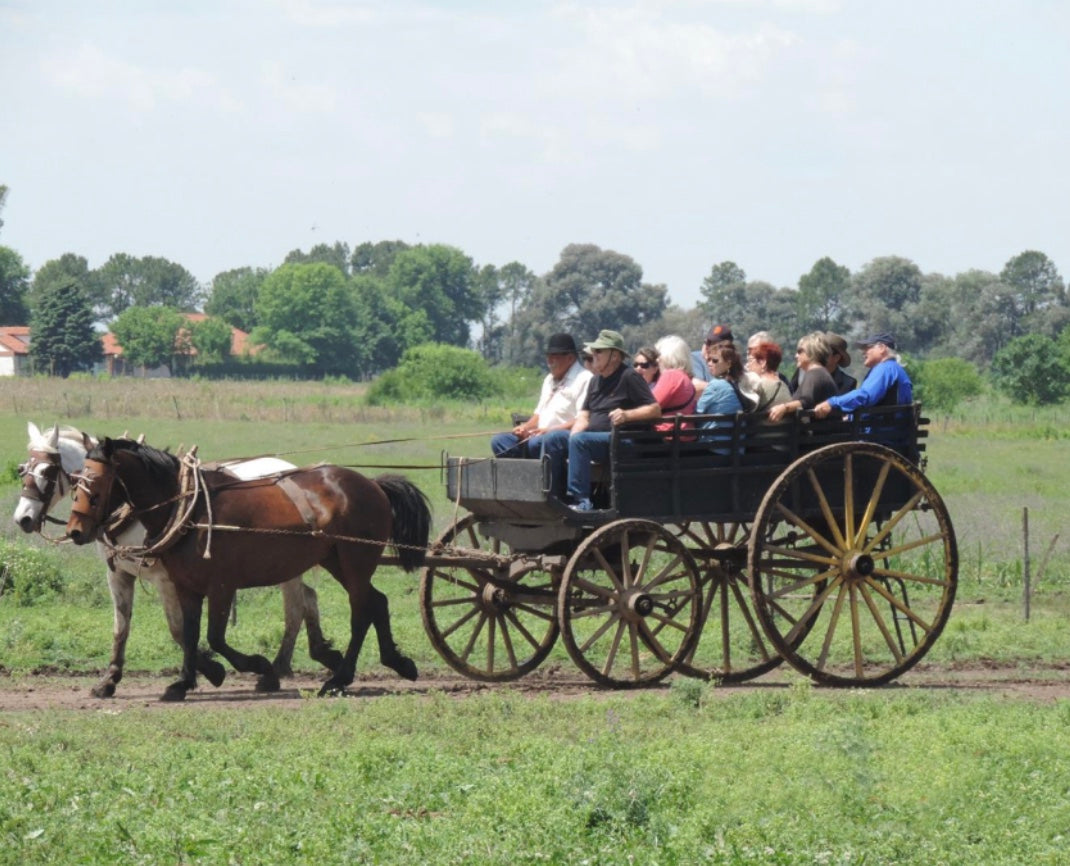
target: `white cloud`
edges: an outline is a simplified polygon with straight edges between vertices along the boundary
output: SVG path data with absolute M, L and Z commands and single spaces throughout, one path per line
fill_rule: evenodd
M 217 105 L 232 104 L 231 98 L 221 91 L 216 92 L 216 82 L 211 74 L 201 69 L 185 67 L 174 70 L 154 70 L 139 66 L 105 53 L 94 44 L 84 43 L 73 52 L 53 55 L 45 59 L 44 70 L 61 89 L 80 96 L 104 100 L 118 99 L 136 110 L 151 110 L 162 102 L 204 102 Z
M 287 72 L 280 62 L 269 62 L 263 68 L 263 82 L 268 89 L 270 98 L 280 103 L 284 109 L 305 113 L 332 114 L 338 109 L 339 97 L 337 90 L 329 85 L 299 81 L 295 76 Z

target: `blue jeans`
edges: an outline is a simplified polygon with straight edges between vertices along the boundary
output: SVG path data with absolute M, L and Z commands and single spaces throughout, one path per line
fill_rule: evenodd
M 512 432 L 494 434 L 491 441 L 491 449 L 495 457 L 518 458 L 540 458 L 542 450 L 542 436 L 535 436 L 523 441 Z
M 565 480 L 565 460 L 567 455 L 567 495 L 574 502 L 591 498 L 590 465 L 592 461 L 601 462 L 608 460 L 611 433 L 585 431 L 570 435 L 567 430 L 549 432 L 543 437 L 543 454 L 549 458 L 551 469 L 551 493 L 562 496 L 562 484 Z

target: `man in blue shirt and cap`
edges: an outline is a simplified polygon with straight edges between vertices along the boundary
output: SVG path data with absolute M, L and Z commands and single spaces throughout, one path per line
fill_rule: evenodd
M 834 409 L 846 414 L 861 408 L 888 405 L 906 405 L 913 402 L 912 383 L 905 370 L 899 362 L 894 335 L 887 333 L 877 333 L 856 344 L 857 348 L 864 350 L 863 362 L 869 371 L 861 385 L 843 394 L 832 397 L 814 407 L 813 412 L 819 419 L 828 416 Z

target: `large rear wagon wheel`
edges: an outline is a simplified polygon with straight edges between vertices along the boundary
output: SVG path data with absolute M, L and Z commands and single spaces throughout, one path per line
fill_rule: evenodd
M 950 614 L 957 585 L 957 549 L 952 525 L 943 501 L 919 469 L 896 452 L 874 443 L 833 444 L 810 453 L 789 466 L 769 489 L 755 518 L 748 559 L 755 611 L 774 645 L 790 664 L 821 685 L 866 686 L 887 683 L 908 670 L 924 656 L 940 634 Z
M 580 544 L 567 564 L 559 591 L 558 612 L 562 637 L 570 656 L 580 669 L 599 684 L 616 687 L 633 687 L 655 683 L 674 670 L 688 656 L 701 624 L 702 591 L 698 569 L 686 546 L 661 525 L 647 520 L 619 520 L 598 528 Z
M 439 562 L 425 566 L 421 573 L 420 596 L 422 617 L 427 635 L 443 659 L 457 672 L 475 680 L 495 682 L 515 680 L 535 669 L 550 653 L 559 632 L 554 612 L 556 589 L 552 575 L 533 566 L 509 574 L 510 549 L 500 541 L 480 535 L 478 517 L 469 514 L 445 532 L 437 543 L 447 551 Z M 499 566 L 489 558 L 480 561 L 481 552 L 504 556 Z M 466 559 L 465 550 L 475 554 Z
M 694 521 L 670 526 L 671 532 L 686 545 L 699 565 L 703 593 L 702 626 L 691 652 L 679 667 L 680 673 L 725 684 L 739 683 L 761 676 L 782 663 L 783 659 L 764 631 L 755 614 L 745 566 L 746 547 L 750 531 L 746 524 Z

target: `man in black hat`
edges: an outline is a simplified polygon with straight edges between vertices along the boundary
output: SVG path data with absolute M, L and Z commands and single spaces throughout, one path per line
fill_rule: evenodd
M 490 442 L 495 457 L 540 458 L 542 438 L 549 431 L 570 429 L 586 397 L 588 387 L 593 375 L 578 362 L 577 347 L 571 335 L 560 333 L 550 336 L 546 346 L 546 362 L 550 372 L 544 378 L 538 404 L 528 420 L 515 426 L 511 432 L 496 434 Z
M 887 333 L 877 333 L 857 343 L 856 347 L 864 350 L 863 362 L 869 371 L 861 385 L 854 389 L 830 398 L 814 407 L 814 415 L 824 419 L 834 408 L 846 414 L 860 408 L 890 405 L 906 405 L 913 402 L 912 383 L 906 371 L 899 362 L 894 335 Z

